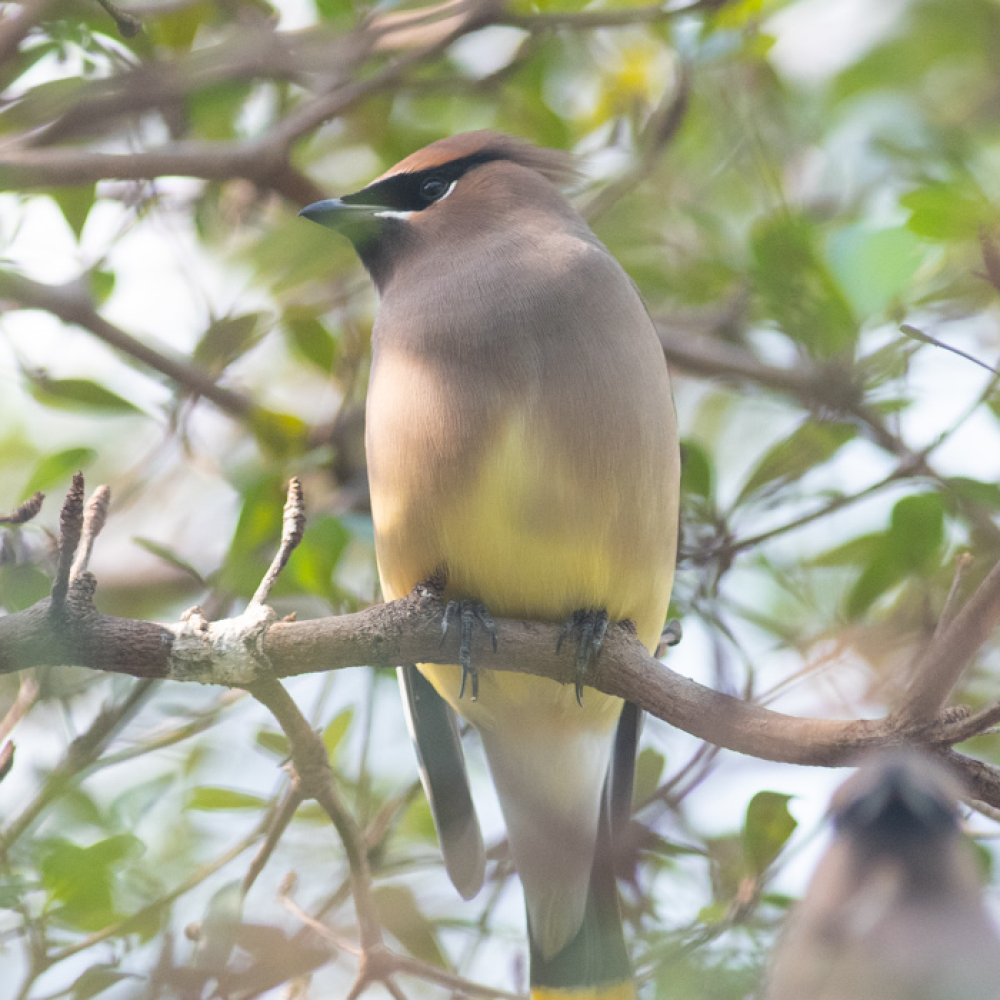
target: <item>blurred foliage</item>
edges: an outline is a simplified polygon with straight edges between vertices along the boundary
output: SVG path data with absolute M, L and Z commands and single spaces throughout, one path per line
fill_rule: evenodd
M 6 5 L 0 28 L 0 509 L 12 509 L 37 489 L 54 493 L 38 521 L 4 531 L 0 545 L 0 606 L 16 612 L 47 593 L 58 497 L 77 468 L 114 489 L 111 524 L 97 547 L 98 606 L 112 614 L 168 620 L 195 602 L 224 616 L 252 595 L 276 547 L 286 479 L 301 476 L 311 512 L 305 538 L 274 592 L 280 611 L 316 616 L 364 607 L 377 597 L 363 458 L 363 408 L 374 297 L 349 245 L 295 217 L 305 200 L 356 189 L 417 147 L 452 132 L 490 126 L 579 152 L 587 169 L 577 202 L 642 289 L 673 364 L 684 451 L 681 559 L 671 614 L 683 619 L 686 640 L 668 655 L 677 670 L 794 713 L 861 717 L 887 711 L 936 625 L 961 552 L 974 556 L 960 599 L 1000 557 L 1000 404 L 994 376 L 898 328 L 906 322 L 991 364 L 997 356 L 1000 202 L 1000 5 L 994 0 L 900 0 L 866 12 L 846 0 L 716 0 L 662 12 L 627 0 L 525 0 L 422 10 L 416 3 L 371 8 L 351 0 L 190 0 L 130 7 L 144 30 L 126 39 L 97 2 Z M 301 806 L 255 885 L 240 882 L 286 791 L 287 740 L 245 696 L 171 686 L 145 692 L 128 679 L 42 669 L 33 676 L 0 678 L 0 715 L 17 721 L 17 765 L 0 787 L 0 969 L 13 997 L 340 996 L 357 970 L 352 953 L 307 931 L 290 900 L 330 927 L 333 942 L 357 940 L 344 851 L 317 806 Z M 644 997 L 734 1000 L 751 994 L 792 892 L 781 872 L 817 826 L 829 781 L 810 791 L 792 767 L 748 766 L 652 723 L 637 765 L 635 837 L 622 863 L 624 907 Z M 390 677 L 359 670 L 301 680 L 290 686 L 326 745 L 341 795 L 367 834 L 378 918 L 399 951 L 499 989 L 524 987 L 522 919 L 502 832 L 493 820 L 488 887 L 464 904 L 446 882 Z M 959 695 L 976 707 L 995 697 L 998 650 L 987 646 Z M 444 996 L 449 991 L 413 978 L 407 996 Z M 21 275 L 42 286 L 32 301 L 22 297 Z M 996 744 L 979 738 L 975 752 L 996 762 Z M 209 378 L 230 395 L 214 395 L 187 372 Z

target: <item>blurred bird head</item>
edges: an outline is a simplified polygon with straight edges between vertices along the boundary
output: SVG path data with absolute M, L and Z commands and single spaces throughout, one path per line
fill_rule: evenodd
M 356 193 L 317 202 L 301 210 L 301 216 L 338 231 L 350 239 L 379 289 L 383 289 L 401 264 L 429 249 L 436 253 L 460 254 L 466 241 L 490 239 L 515 230 L 521 233 L 558 222 L 583 225 L 556 185 L 576 176 L 570 156 L 564 152 L 537 147 L 511 136 L 491 131 L 477 131 L 442 139 L 410 155 Z
M 875 853 L 894 853 L 913 842 L 950 837 L 959 831 L 958 803 L 963 790 L 958 778 L 935 758 L 914 749 L 880 752 L 868 758 L 853 776 L 838 789 L 832 801 L 830 810 L 833 823 L 839 835 L 848 837 Z

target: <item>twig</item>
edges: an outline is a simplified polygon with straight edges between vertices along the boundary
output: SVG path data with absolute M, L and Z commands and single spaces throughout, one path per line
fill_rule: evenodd
M 302 796 L 296 789 L 286 793 L 273 813 L 264 842 L 251 862 L 242 880 L 241 887 L 244 896 L 249 891 L 264 868 L 302 801 Z
M 45 809 L 61 795 L 79 773 L 93 762 L 124 724 L 135 714 L 154 687 L 154 681 L 142 680 L 133 685 L 119 704 L 102 709 L 87 730 L 70 744 L 61 762 L 51 771 L 39 793 L 0 834 L 0 858 L 5 858 L 11 847 L 28 829 Z
M 366 80 L 350 83 L 304 102 L 269 130 L 269 141 L 285 149 L 302 136 L 332 118 L 343 115 L 358 102 L 395 84 L 411 70 L 439 56 L 459 37 L 496 21 L 496 15 L 502 7 L 500 0 L 462 0 L 465 15 L 450 22 L 451 28 L 425 45 L 403 56 Z
M 10 515 L 0 515 L 0 524 L 7 524 L 13 526 L 21 525 L 31 520 L 40 512 L 44 499 L 44 494 L 36 491 L 29 499 L 20 505 Z
M 15 744 L 11 741 L 7 741 L 0 753 L 0 781 L 3 781 L 9 773 L 13 765 L 15 750 Z
M 22 679 L 17 697 L 5 715 L 0 721 L 0 740 L 6 739 L 16 726 L 19 721 L 27 714 L 38 699 L 39 689 L 37 682 L 31 676 L 27 676 Z
M 70 586 L 72 566 L 81 537 L 83 528 L 84 479 L 82 473 L 78 472 L 73 475 L 71 486 L 60 511 L 60 534 L 58 546 L 58 559 L 55 577 L 51 591 L 51 609 L 56 612 L 61 612 Z
M 952 622 L 959 609 L 958 599 L 965 580 L 974 563 L 971 553 L 965 552 L 958 556 L 952 582 L 932 638 L 934 641 L 939 640 L 944 631 Z
M 963 671 L 1000 621 L 1000 562 L 991 569 L 969 600 L 944 628 L 937 631 L 926 651 L 917 664 L 904 701 L 893 714 L 894 721 L 902 728 L 918 728 L 935 718 Z
M 142 22 L 134 15 L 122 10 L 109 0 L 96 0 L 99 4 L 109 15 L 114 21 L 121 35 L 126 38 L 134 38 L 142 29 Z
M 289 740 L 297 792 L 304 798 L 316 800 L 332 821 L 343 843 L 351 874 L 362 949 L 367 951 L 381 944 L 382 938 L 371 893 L 371 880 L 366 847 L 361 831 L 337 794 L 324 745 L 288 693 L 275 677 L 265 677 L 248 688 L 252 696 L 271 711 Z
M 105 525 L 111 498 L 110 487 L 100 484 L 91 496 L 84 511 L 81 535 L 70 572 L 70 583 L 87 570 L 95 541 Z
M 654 170 L 663 152 L 679 131 L 689 107 L 693 73 L 691 65 L 681 61 L 676 85 L 650 117 L 637 144 L 640 150 L 639 160 L 634 168 L 596 194 L 581 210 L 584 217 L 593 222 L 642 181 Z
M 302 539 L 305 526 L 305 510 L 301 482 L 296 476 L 289 480 L 283 513 L 282 524 L 282 532 L 279 547 L 265 575 L 250 601 L 251 605 L 259 606 L 265 604 L 272 588 L 291 555 Z
M 908 337 L 937 347 L 961 357 L 986 370 L 1000 377 L 1000 371 L 972 355 L 954 346 L 948 344 L 908 324 L 904 324 L 899 327 L 901 332 Z
M 499 23 L 531 31 L 561 28 L 572 30 L 591 30 L 653 23 L 706 10 L 721 7 L 726 0 L 696 0 L 685 6 L 668 8 L 665 4 L 615 9 L 572 11 L 525 15 L 505 14 L 498 19 Z

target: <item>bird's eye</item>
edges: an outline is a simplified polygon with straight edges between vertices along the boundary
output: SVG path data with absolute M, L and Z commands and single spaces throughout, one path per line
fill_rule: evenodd
M 447 192 L 449 185 L 442 177 L 432 176 L 425 179 L 420 185 L 419 191 L 422 198 L 428 202 L 433 202 L 440 198 Z

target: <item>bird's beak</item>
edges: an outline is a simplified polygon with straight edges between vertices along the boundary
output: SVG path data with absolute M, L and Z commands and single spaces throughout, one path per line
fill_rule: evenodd
M 343 231 L 357 225 L 372 222 L 376 212 L 385 210 L 377 206 L 358 204 L 350 204 L 340 199 L 333 198 L 316 202 L 305 207 L 298 214 L 302 217 L 334 230 Z

